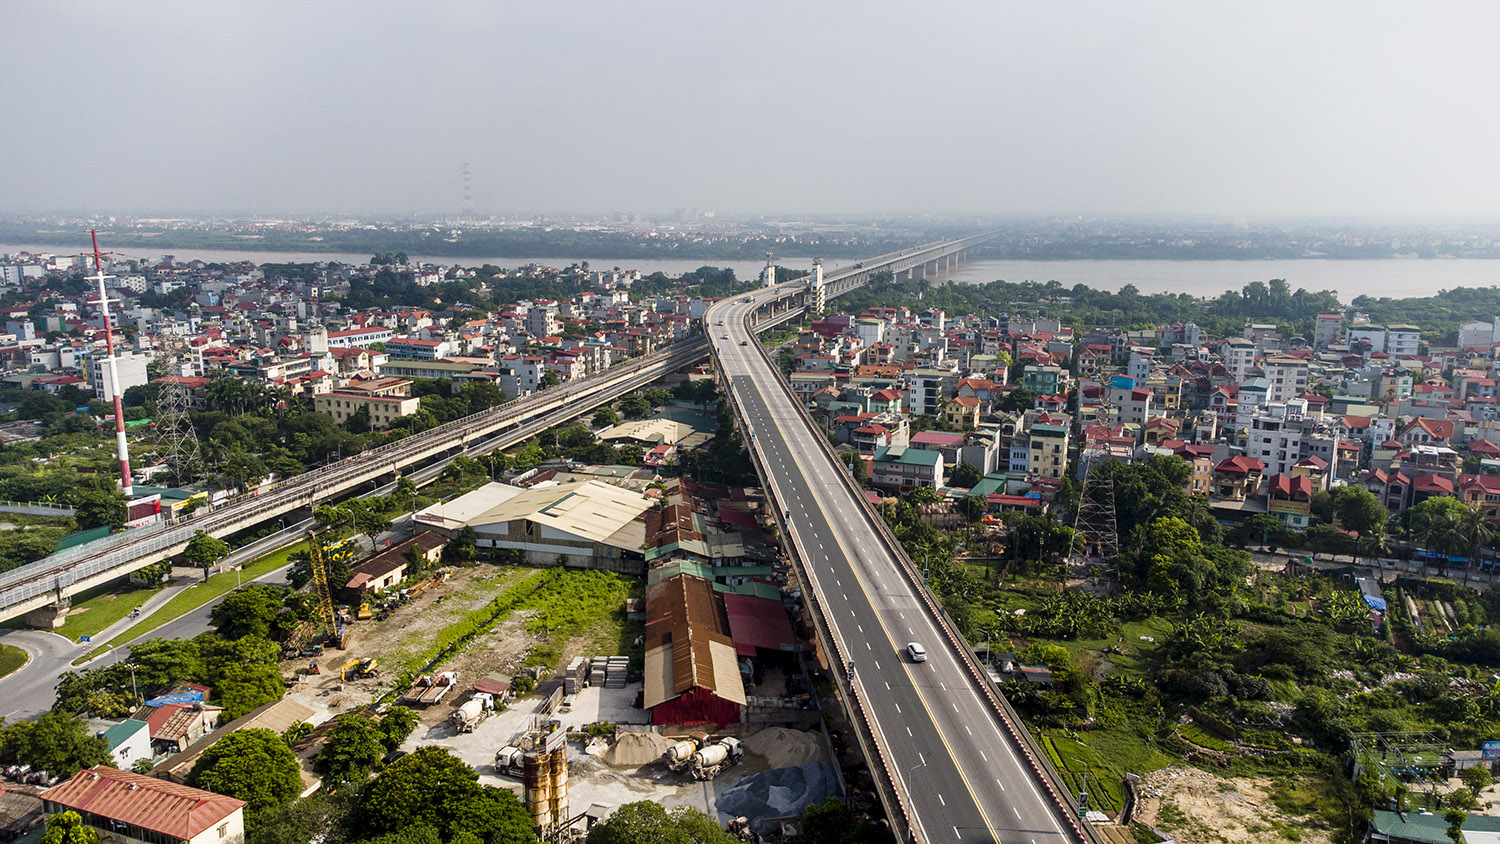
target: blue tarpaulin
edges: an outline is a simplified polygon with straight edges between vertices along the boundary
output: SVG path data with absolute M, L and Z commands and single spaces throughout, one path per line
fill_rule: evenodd
M 1384 598 L 1366 595 L 1362 598 L 1373 611 L 1385 612 L 1387 608 L 1387 604 Z
M 202 691 L 190 690 L 165 695 L 148 700 L 145 705 L 156 707 L 160 707 L 165 705 L 198 702 L 204 700 Z

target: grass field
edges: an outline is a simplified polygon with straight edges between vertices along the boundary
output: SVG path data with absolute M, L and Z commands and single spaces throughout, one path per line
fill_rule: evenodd
M 508 617 L 526 588 L 542 574 L 541 570 L 521 567 L 498 567 L 494 576 L 483 579 L 467 592 L 455 593 L 442 602 L 425 609 L 423 623 L 435 625 L 436 635 L 408 636 L 386 653 L 382 660 L 398 672 L 413 673 L 429 663 L 453 643 L 466 636 L 478 635 Z
M 307 548 L 303 541 L 258 559 L 238 572 L 224 572 L 211 576 L 207 582 L 197 584 L 182 591 L 149 616 L 116 636 L 106 643 L 73 662 L 79 664 L 100 654 L 112 647 L 116 647 L 145 634 L 198 608 L 244 583 L 287 565 L 289 556 Z
M 6 677 L 21 667 L 27 662 L 27 654 L 19 648 L 7 645 L 0 645 L 0 678 Z
M 128 615 L 130 611 L 140 606 L 158 590 L 125 581 L 105 585 L 88 590 L 74 597 L 71 610 L 64 624 L 53 632 L 75 641 L 85 635 L 93 636 Z

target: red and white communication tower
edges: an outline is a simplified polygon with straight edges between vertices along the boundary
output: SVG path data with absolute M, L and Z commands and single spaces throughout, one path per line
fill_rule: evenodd
M 98 285 L 99 302 L 106 342 L 108 375 L 113 401 L 116 434 L 117 454 L 119 460 L 122 492 L 129 500 L 133 495 L 133 485 L 130 468 L 122 400 L 117 373 L 117 364 L 105 283 L 107 277 L 102 270 L 102 255 L 98 247 L 96 230 L 91 230 L 93 245 L 93 255 L 96 271 L 94 278 Z

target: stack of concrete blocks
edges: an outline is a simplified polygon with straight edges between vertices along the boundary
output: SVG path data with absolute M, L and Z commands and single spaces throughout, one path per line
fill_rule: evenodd
M 625 688 L 627 683 L 628 657 L 622 656 L 613 656 L 608 658 L 606 673 L 605 688 L 621 689 Z
M 586 678 L 586 670 L 589 664 L 587 660 L 580 656 L 573 659 L 569 664 L 564 674 L 564 693 L 569 696 L 576 695 L 579 690 L 584 687 Z
M 596 656 L 591 659 L 588 680 L 590 686 L 601 686 L 605 685 L 608 662 L 608 657 Z

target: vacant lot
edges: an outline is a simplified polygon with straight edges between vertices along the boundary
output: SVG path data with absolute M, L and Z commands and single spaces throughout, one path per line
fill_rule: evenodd
M 1154 826 L 1183 844 L 1208 844 L 1213 841 L 1228 844 L 1258 844 L 1265 841 L 1293 841 L 1302 844 L 1330 844 L 1332 832 L 1316 819 L 1300 812 L 1314 811 L 1314 807 L 1290 798 L 1287 787 L 1267 777 L 1222 777 L 1197 769 L 1179 767 L 1159 770 L 1145 776 L 1139 785 L 1142 798 L 1135 815 L 1137 821 Z

